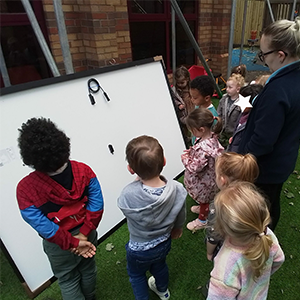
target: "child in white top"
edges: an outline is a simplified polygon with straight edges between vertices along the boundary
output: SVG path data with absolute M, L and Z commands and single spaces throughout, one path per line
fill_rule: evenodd
M 192 231 L 198 230 L 204 228 L 207 222 L 207 218 L 209 209 L 209 203 L 213 200 L 216 193 L 215 172 L 215 158 L 221 154 L 224 149 L 223 148 L 218 141 L 218 137 L 216 134 L 220 132 L 222 127 L 222 123 L 220 117 L 214 117 L 212 113 L 206 108 L 198 108 L 189 114 L 186 120 L 187 126 L 192 133 L 196 138 L 195 144 L 189 149 L 184 151 L 181 157 L 185 169 L 184 182 L 186 188 L 189 194 L 199 205 L 191 207 L 192 212 L 199 214 L 199 217 L 193 221 L 187 224 L 187 228 Z M 215 120 L 216 120 L 216 124 L 213 126 Z
M 263 300 L 267 299 L 270 277 L 282 264 L 285 258 L 282 250 L 274 233 L 267 227 L 270 222 L 270 214 L 265 200 L 257 190 L 253 184 L 245 182 L 234 182 L 218 193 L 214 201 L 216 212 L 215 225 L 215 229 L 225 241 L 223 245 L 215 259 L 210 281 L 207 300 L 213 300 L 222 299 L 226 300 L 233 299 L 245 300 L 252 299 Z

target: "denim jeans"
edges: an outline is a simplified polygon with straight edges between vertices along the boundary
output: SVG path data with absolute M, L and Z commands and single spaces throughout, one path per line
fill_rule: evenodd
M 167 290 L 168 286 L 169 276 L 168 267 L 166 263 L 166 257 L 169 252 L 171 248 L 171 237 L 167 241 L 163 242 L 155 247 L 151 249 L 144 251 L 133 251 L 129 249 L 128 244 L 126 244 L 127 260 L 127 270 L 133 290 L 134 295 L 136 300 L 149 300 L 148 286 L 146 272 L 149 271 L 155 278 L 158 291 L 163 292 Z
M 63 250 L 57 245 L 46 240 L 43 240 L 44 251 L 47 255 L 50 262 L 53 273 L 58 278 L 58 282 L 61 290 L 62 296 L 64 300 L 89 300 L 94 299 L 95 295 L 96 281 L 97 270 L 94 256 L 91 258 L 85 258 L 74 254 L 67 250 Z M 88 238 L 90 242 L 97 246 L 97 233 L 94 229 L 90 234 Z

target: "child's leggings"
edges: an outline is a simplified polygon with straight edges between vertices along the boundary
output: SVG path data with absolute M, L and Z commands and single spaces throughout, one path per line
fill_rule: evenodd
M 202 221 L 206 221 L 208 216 L 209 210 L 209 203 L 201 203 L 199 204 L 200 206 L 200 212 L 198 218 Z

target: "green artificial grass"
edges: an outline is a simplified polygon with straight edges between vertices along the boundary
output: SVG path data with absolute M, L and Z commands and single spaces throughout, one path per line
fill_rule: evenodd
M 300 299 L 300 183 L 300 154 L 295 171 L 284 184 L 281 201 L 282 206 L 281 217 L 275 232 L 285 253 L 286 260 L 283 265 L 271 278 L 268 300 L 295 300 Z M 213 266 L 211 262 L 206 259 L 206 249 L 204 243 L 204 234 L 203 230 L 193 234 L 184 227 L 183 235 L 180 239 L 172 241 L 172 249 L 167 258 L 170 274 L 170 282 L 169 287 L 172 300 L 197 300 L 205 299 L 202 294 L 201 287 L 205 285 L 209 278 L 209 274 Z M 97 293 L 98 299 L 113 300 L 125 300 L 134 299 L 126 269 L 126 258 L 125 245 L 128 241 L 129 235 L 126 223 L 97 247 L 96 260 L 98 268 L 97 285 Z M 14 272 L 1 251 L 0 256 L 1 269 L 0 280 L 0 298 L 4 300 L 24 300 L 28 297 Z M 57 281 L 35 298 L 38 300 L 58 300 L 62 299 Z M 187 201 L 187 223 L 197 216 L 188 210 L 195 202 L 188 196 Z M 150 290 L 150 300 L 156 300 L 159 298 Z M 107 251 L 105 246 L 110 243 L 115 247 L 111 251 Z M 178 180 L 182 182 L 182 177 Z

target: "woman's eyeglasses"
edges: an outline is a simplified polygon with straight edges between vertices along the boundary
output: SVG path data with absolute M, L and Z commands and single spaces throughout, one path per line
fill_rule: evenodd
M 258 53 L 258 57 L 262 63 L 263 61 L 264 63 L 265 56 L 269 54 L 273 53 L 277 51 L 281 51 L 286 55 L 284 56 L 288 56 L 288 53 L 284 52 L 286 51 L 280 50 L 274 50 L 264 53 L 261 51 Z

